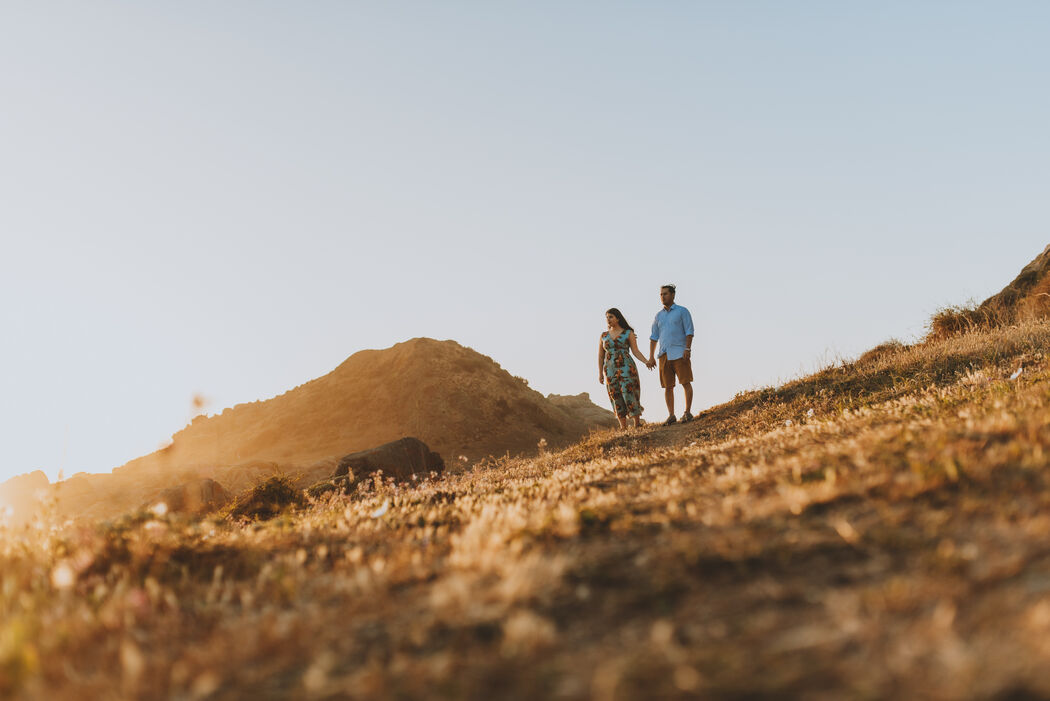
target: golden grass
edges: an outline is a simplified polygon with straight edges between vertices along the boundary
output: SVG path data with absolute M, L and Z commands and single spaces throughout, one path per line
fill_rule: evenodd
M 0 540 L 0 698 L 594 698 L 1003 698 L 1050 695 L 1050 494 L 1046 461 L 1050 448 L 1050 324 L 1031 323 L 880 352 L 774 388 L 748 392 L 682 426 L 599 432 L 563 451 L 526 459 L 491 461 L 471 471 L 399 486 L 376 479 L 265 522 L 241 523 L 142 514 L 109 524 L 41 524 Z
M 1042 319 L 1050 318 L 1050 275 L 1046 275 L 1050 252 L 1049 246 L 1042 254 L 1025 267 L 1017 277 L 1001 291 L 978 305 L 974 301 L 968 304 L 951 306 L 939 310 L 930 320 L 927 340 L 940 340 L 971 331 L 987 330 L 1020 323 L 1029 323 Z
M 277 516 L 284 512 L 305 506 L 306 500 L 302 491 L 298 489 L 288 476 L 278 475 L 265 480 L 244 493 L 223 510 L 223 515 L 235 520 L 266 520 Z

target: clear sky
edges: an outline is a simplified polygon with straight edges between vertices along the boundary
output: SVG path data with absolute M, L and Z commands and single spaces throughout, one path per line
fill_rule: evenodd
M 191 418 L 195 393 L 208 398 L 207 412 L 280 393 L 331 370 L 350 354 L 420 336 L 454 339 L 492 357 L 543 393 L 589 393 L 607 407 L 595 360 L 606 307 L 618 306 L 644 336 L 658 307 L 659 284 L 675 282 L 698 327 L 694 360 L 698 407 L 720 403 L 742 390 L 775 383 L 890 339 L 915 340 L 937 307 L 986 297 L 1002 288 L 1049 242 L 1050 200 L 1050 3 L 933 1 L 515 2 L 10 2 L 0 4 L 0 426 L 0 479 L 29 470 L 104 471 L 153 450 Z M 666 417 L 656 376 L 643 372 L 643 403 L 652 422 Z

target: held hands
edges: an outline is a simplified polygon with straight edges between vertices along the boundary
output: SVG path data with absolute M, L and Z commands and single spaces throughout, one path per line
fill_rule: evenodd
M 651 355 L 645 363 L 646 367 L 650 370 L 653 370 L 657 364 Z

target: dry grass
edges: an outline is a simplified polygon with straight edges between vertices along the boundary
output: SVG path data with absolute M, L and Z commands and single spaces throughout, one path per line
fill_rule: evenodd
M 104 525 L 42 524 L 0 540 L 0 696 L 7 698 L 569 698 L 1032 698 L 1050 695 L 1050 472 L 1050 362 L 1050 325 L 1033 323 L 885 351 L 775 388 L 746 393 L 682 426 L 598 433 L 559 453 L 488 463 L 471 471 L 399 486 L 375 480 L 267 521 L 184 520 L 147 514 Z
M 223 515 L 235 520 L 265 520 L 273 518 L 287 511 L 305 506 L 306 502 L 302 490 L 298 489 L 290 478 L 279 475 L 270 478 L 248 490 L 226 508 Z
M 940 340 L 966 333 L 997 328 L 1014 322 L 1017 317 L 1015 306 L 1003 307 L 997 304 L 984 303 L 979 305 L 972 302 L 967 304 L 948 306 L 937 311 L 930 319 L 927 340 Z
M 1050 245 L 1039 256 L 1026 266 L 1016 278 L 1001 291 L 978 305 L 974 301 L 964 305 L 950 306 L 940 310 L 930 319 L 927 341 L 942 340 L 956 335 L 976 331 L 993 329 L 1020 323 L 1029 323 L 1042 319 L 1050 318 L 1050 277 L 1047 273 L 1050 262 Z

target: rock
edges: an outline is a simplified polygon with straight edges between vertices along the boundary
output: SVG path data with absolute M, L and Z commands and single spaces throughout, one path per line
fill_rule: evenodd
M 216 510 L 220 508 L 230 501 L 230 495 L 219 483 L 211 479 L 205 478 L 184 483 L 174 487 L 163 490 L 157 497 L 144 504 L 144 508 L 152 508 L 161 503 L 165 505 L 169 513 L 185 513 L 197 515 Z
M 406 437 L 371 449 L 349 454 L 340 459 L 332 478 L 340 477 L 351 473 L 358 481 L 381 469 L 385 477 L 392 477 L 397 481 L 409 480 L 413 474 L 427 475 L 431 472 L 444 472 L 444 463 L 440 455 L 430 450 L 424 442 L 414 437 Z

